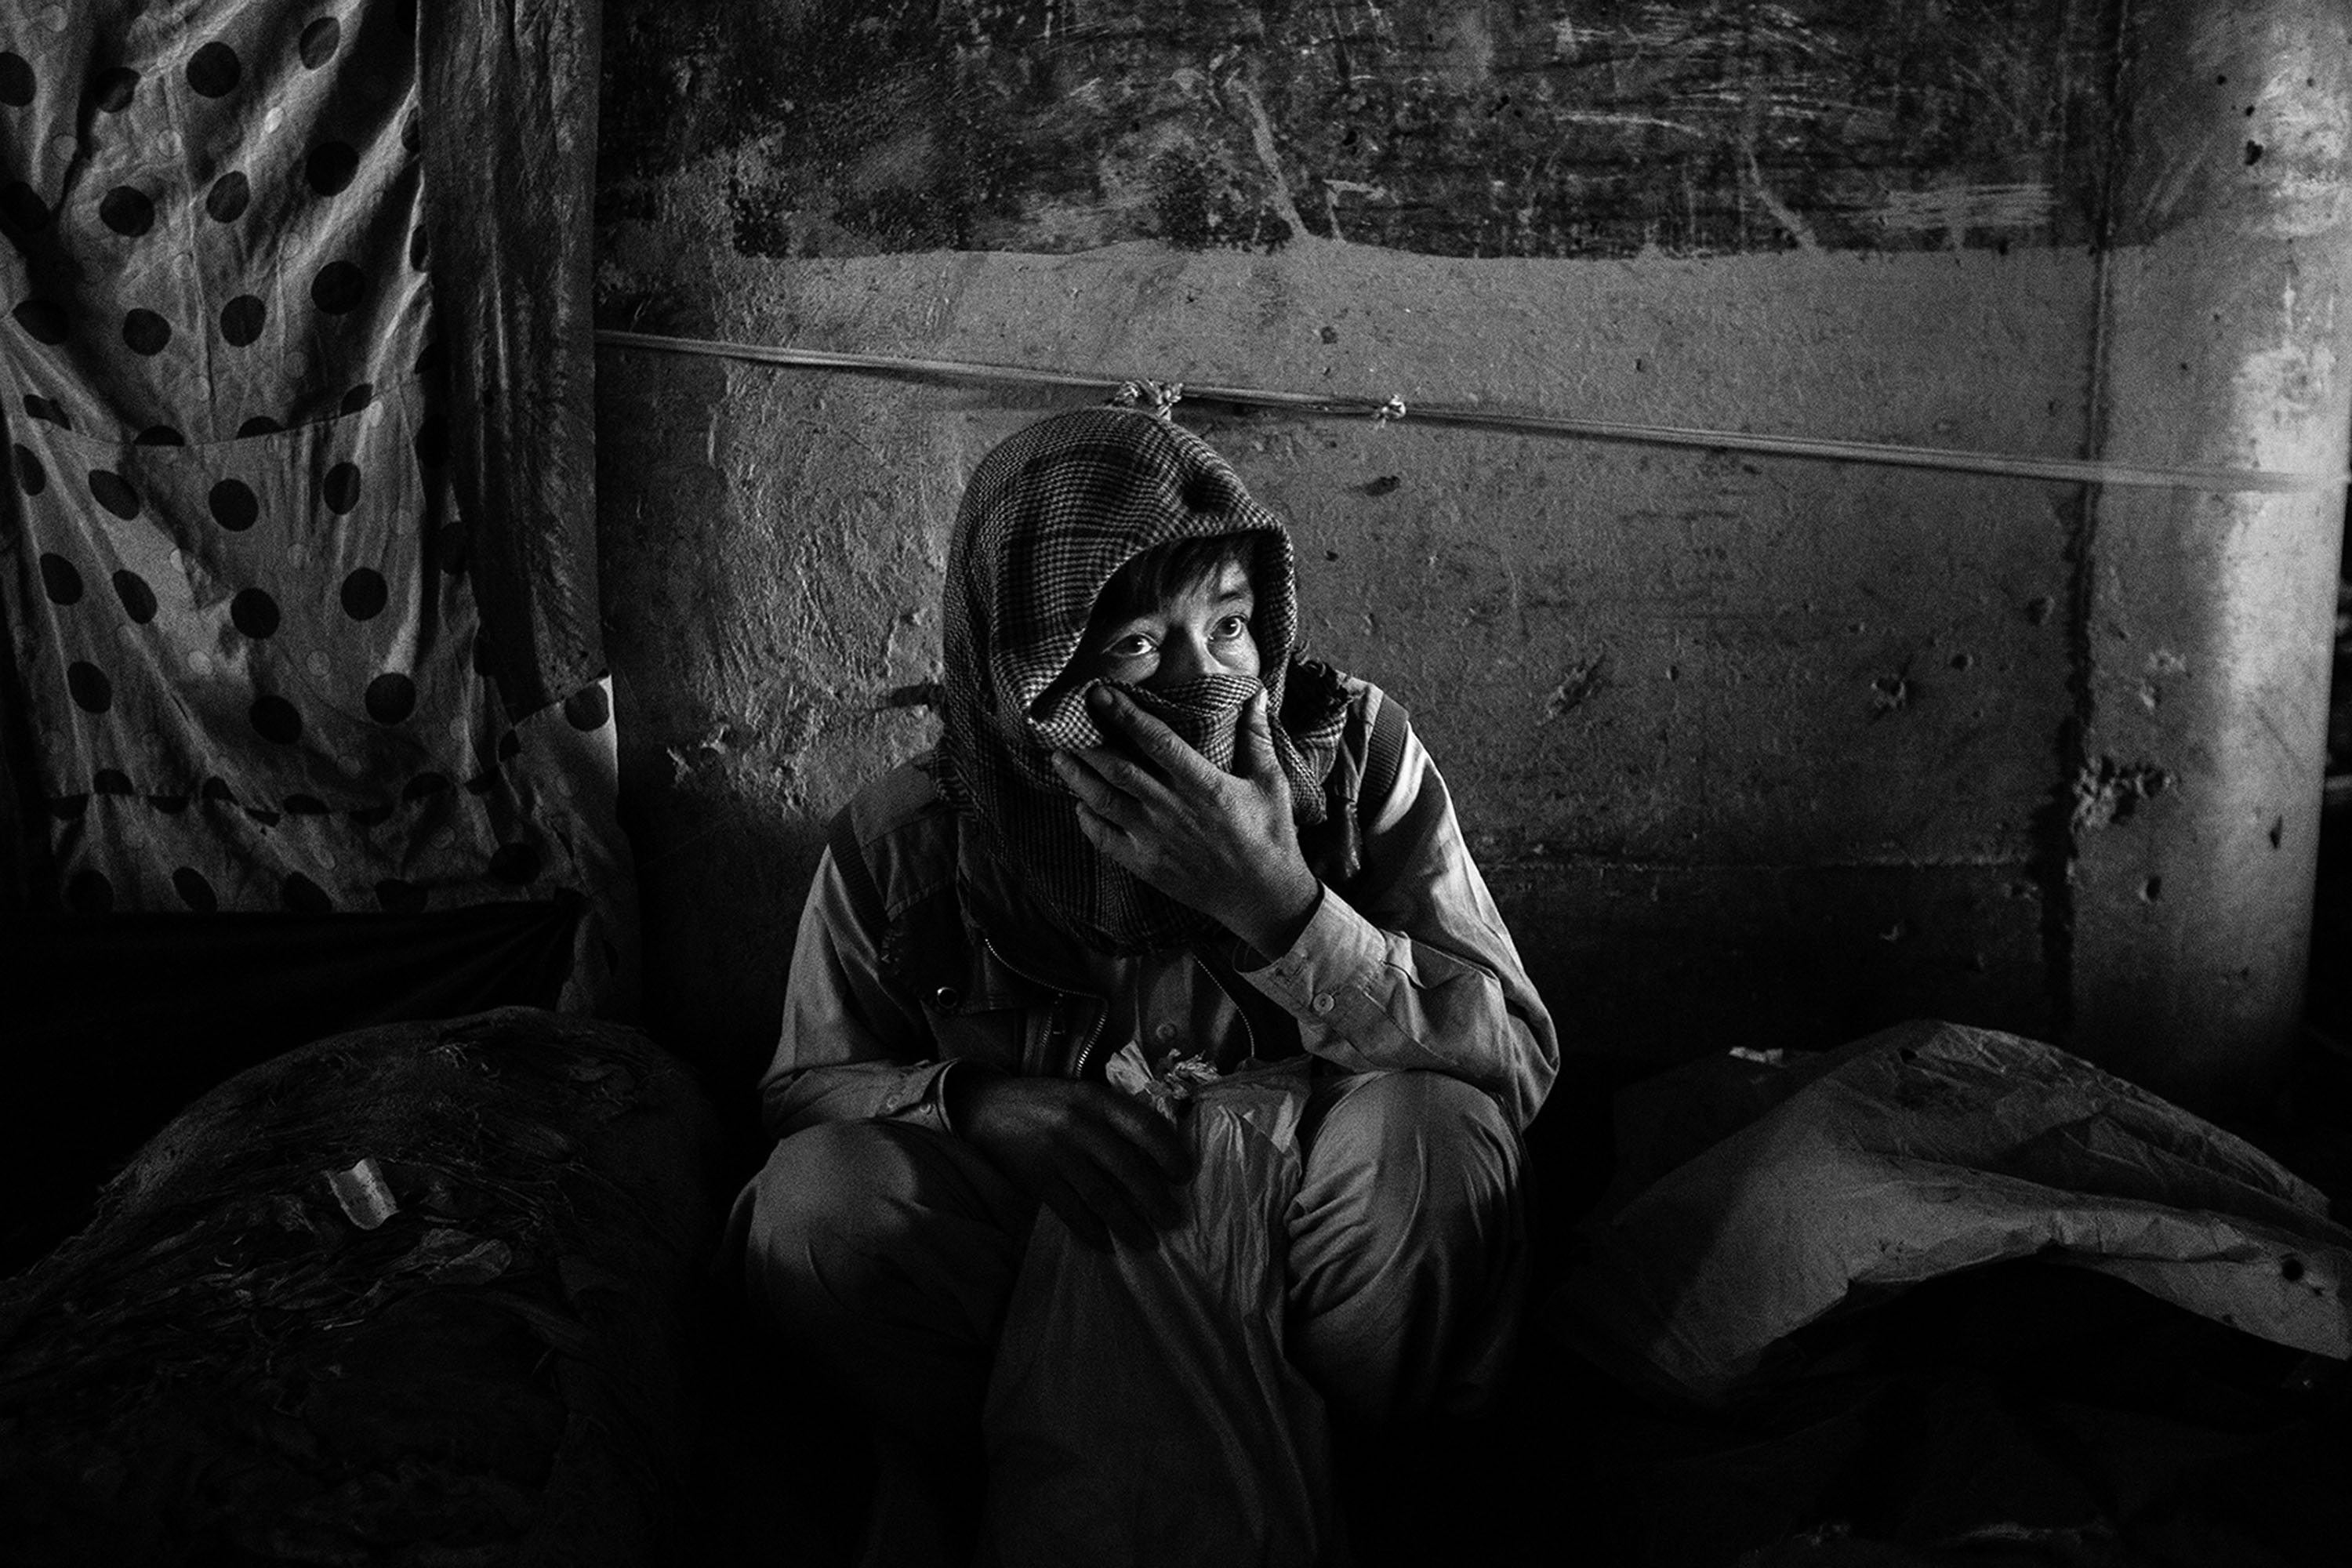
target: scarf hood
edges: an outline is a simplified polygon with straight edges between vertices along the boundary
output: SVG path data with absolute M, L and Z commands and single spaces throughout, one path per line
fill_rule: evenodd
M 1324 790 L 1346 711 L 1340 676 L 1299 657 L 1293 552 L 1283 522 L 1249 495 L 1233 468 L 1207 444 L 1160 412 L 1102 406 L 1056 416 L 1015 434 L 986 457 L 966 488 L 950 542 L 943 609 L 943 731 L 934 771 L 939 786 L 1003 872 L 1066 933 L 1099 952 L 1129 952 L 1193 942 L 1220 929 L 1205 916 L 1163 895 L 1096 851 L 1078 827 L 1075 800 L 1050 768 L 1051 752 L 1103 744 L 1084 701 L 1097 678 L 1067 678 L 1103 588 L 1136 555 L 1171 541 L 1246 532 L 1255 534 L 1253 632 L 1259 650 L 1275 749 L 1302 826 L 1324 820 Z M 1262 682 L 1213 673 L 1159 692 L 1118 686 L 1221 768 L 1231 768 L 1237 711 Z

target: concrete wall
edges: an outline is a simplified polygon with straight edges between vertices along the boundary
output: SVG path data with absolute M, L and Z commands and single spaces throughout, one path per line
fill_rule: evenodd
M 2306 265 L 2286 303 L 2241 290 L 2226 333 L 2160 332 L 2199 386 L 2240 386 L 2239 412 L 2147 423 L 2182 395 L 2116 363 L 2114 211 L 2116 129 L 2139 97 L 2099 6 L 1318 6 L 1119 4 L 957 7 L 608 1 L 600 289 L 607 324 L 705 337 L 2031 455 L 2326 465 L 2314 432 L 2347 424 L 2335 363 L 2298 359 L 2294 437 L 2263 447 L 2244 429 L 2285 405 L 2240 374 L 2249 356 L 2336 333 L 2336 286 Z M 2211 913 L 2296 960 L 2265 969 L 2223 1057 L 2269 1050 L 2300 977 L 2294 908 L 2308 909 L 2308 847 L 2262 868 L 2275 894 L 2185 870 L 2243 849 L 2138 844 L 2084 893 L 2087 846 L 2159 836 L 2182 800 L 2316 821 L 2318 742 L 2247 783 L 2221 741 L 2254 686 L 2273 722 L 2324 714 L 2333 553 L 2299 586 L 2325 506 L 2170 501 L 2177 545 L 2204 537 L 2201 505 L 2288 537 L 2221 616 L 2247 654 L 2227 671 L 2196 627 L 2137 601 L 2126 654 L 2102 647 L 2100 569 L 2131 539 L 2134 583 L 2239 584 L 2071 485 L 1184 404 L 1179 409 L 1296 528 L 1313 647 L 1402 698 L 1446 772 L 1481 862 L 1572 1043 L 1660 1064 L 1730 1042 L 1819 1047 L 1895 1017 L 1932 1012 L 2073 1039 L 2130 1068 L 2136 1047 L 2084 1013 L 2082 911 L 2212 935 Z M 641 855 L 651 1021 L 675 1046 L 733 1070 L 765 1056 L 796 911 L 827 817 L 868 774 L 927 743 L 944 542 L 963 476 L 994 441 L 1072 396 L 613 351 L 600 359 L 599 489 L 628 819 Z M 2236 142 L 2249 121 L 2345 91 L 2341 71 L 2251 26 L 2200 44 L 2226 81 L 2167 122 L 2229 124 L 2220 153 L 2175 150 L 2240 200 L 2252 179 L 2341 180 L 2344 148 L 2305 141 L 2251 175 Z M 2181 215 L 2140 203 L 2131 277 L 2195 278 L 2242 211 L 2168 250 Z M 2341 214 L 2304 224 L 2305 254 L 2343 244 Z M 2274 6 L 2307 42 L 2324 7 Z M 2118 436 L 2111 384 L 2128 374 L 2136 402 Z

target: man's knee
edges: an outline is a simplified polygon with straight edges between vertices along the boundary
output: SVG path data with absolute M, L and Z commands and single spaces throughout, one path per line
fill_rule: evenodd
M 1519 1174 L 1521 1144 L 1494 1099 L 1464 1081 L 1435 1072 L 1409 1071 L 1362 1075 L 1329 1085 L 1328 1101 L 1311 1108 L 1302 1201 L 1332 1208 L 1329 1219 L 1391 1239 L 1381 1250 L 1408 1246 L 1412 1238 L 1454 1238 L 1481 1232 L 1509 1211 Z
M 887 1254 L 893 1228 L 907 1223 L 904 1203 L 890 1201 L 912 1189 L 912 1172 L 903 1147 L 874 1123 L 844 1122 L 812 1127 L 778 1142 L 749 1191 L 750 1218 L 745 1238 L 746 1279 L 755 1298 L 771 1309 L 797 1314 L 824 1300 L 857 1274 L 856 1260 Z
M 975 1152 L 942 1133 L 884 1122 L 853 1121 L 812 1126 L 778 1142 L 749 1192 L 751 1209 L 745 1241 L 745 1281 L 754 1298 L 789 1331 L 935 1317 L 989 1319 L 1008 1285 L 1024 1224 L 1016 1198 Z
M 1518 1139 L 1494 1100 L 1462 1081 L 1428 1072 L 1398 1072 L 1339 1080 L 1320 1088 L 1310 1113 L 1305 1179 L 1290 1216 L 1291 1354 L 1336 1409 L 1354 1421 L 1375 1424 L 1429 1409 L 1466 1407 L 1483 1398 L 1510 1337 L 1522 1261 Z

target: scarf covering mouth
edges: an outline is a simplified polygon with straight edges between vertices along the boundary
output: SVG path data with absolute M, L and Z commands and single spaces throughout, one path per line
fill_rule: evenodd
M 1097 850 L 1078 826 L 1075 799 L 1050 766 L 1054 751 L 1101 747 L 1106 738 L 1085 707 L 1095 684 L 1114 685 L 1224 771 L 1233 771 L 1242 706 L 1264 684 L 1274 750 L 1301 827 L 1325 820 L 1325 788 L 1347 710 L 1342 677 L 1324 665 L 1299 659 L 1293 551 L 1283 521 L 1250 496 L 1231 467 L 1202 439 L 1160 413 L 1104 406 L 1059 415 L 1016 433 L 987 456 L 966 488 L 950 542 L 943 605 L 943 730 L 933 769 L 938 786 L 1013 883 L 1069 936 L 1101 952 L 1126 953 L 1185 944 L 1217 933 L 1216 921 L 1160 892 Z M 1255 533 L 1252 633 L 1261 655 L 1262 680 L 1213 672 L 1157 692 L 1072 671 L 1099 594 L 1128 561 L 1163 542 L 1240 532 Z

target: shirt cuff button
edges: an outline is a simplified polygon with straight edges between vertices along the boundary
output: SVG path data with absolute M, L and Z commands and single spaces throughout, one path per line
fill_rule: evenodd
M 1310 1009 L 1318 1016 L 1328 1015 L 1335 1006 L 1335 998 L 1328 993 L 1318 993 L 1310 1001 Z

